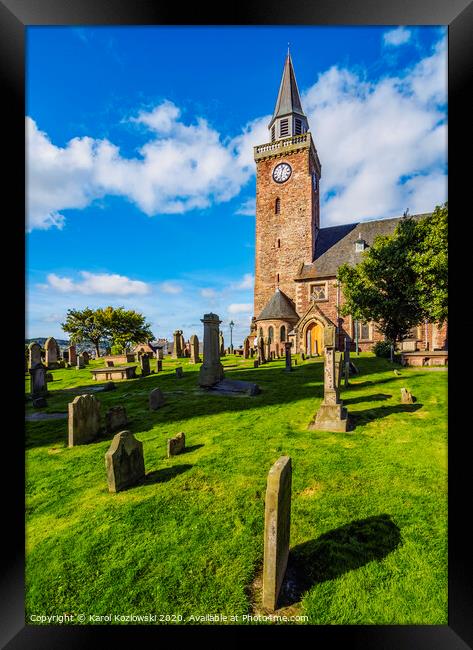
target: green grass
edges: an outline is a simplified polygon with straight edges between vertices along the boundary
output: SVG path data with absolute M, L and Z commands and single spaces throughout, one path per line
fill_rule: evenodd
M 197 387 L 198 368 L 183 360 L 164 359 L 164 373 L 116 383 L 116 391 L 97 393 L 104 414 L 109 406 L 125 405 L 130 422 L 128 427 L 143 444 L 147 478 L 144 484 L 117 494 L 108 494 L 104 460 L 112 435 L 104 436 L 94 443 L 69 449 L 67 445 L 67 419 L 26 422 L 26 609 L 29 614 L 180 614 L 184 617 L 211 613 L 237 617 L 259 610 L 251 601 L 263 556 L 264 502 L 267 472 L 280 455 L 290 455 L 293 463 L 291 539 L 291 557 L 306 582 L 303 596 L 284 611 L 307 616 L 310 624 L 447 624 L 447 529 L 446 372 L 403 368 L 396 377 L 389 362 L 365 353 L 354 359 L 360 372 L 340 394 L 357 427 L 349 433 L 312 432 L 306 429 L 322 398 L 322 360 L 299 361 L 293 373 L 284 373 L 284 359 L 253 369 L 253 362 L 227 356 L 222 362 L 239 366 L 226 371 L 227 377 L 258 382 L 263 392 L 254 398 L 207 395 Z M 66 411 L 74 396 L 95 383 L 89 369 L 102 365 L 96 360 L 82 370 L 66 369 L 54 370 L 46 412 Z M 166 439 L 184 430 L 188 452 L 167 460 Z M 168 403 L 157 412 L 148 411 L 148 393 L 160 385 Z M 418 401 L 413 405 L 400 404 L 400 387 L 409 388 Z M 175 366 L 184 366 L 184 379 L 175 378 Z

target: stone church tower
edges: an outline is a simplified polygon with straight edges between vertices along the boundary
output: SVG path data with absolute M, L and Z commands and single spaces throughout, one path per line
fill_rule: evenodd
M 302 107 L 291 58 L 288 52 L 273 116 L 268 126 L 268 142 L 254 147 L 254 156 L 256 163 L 256 234 L 254 312 L 259 333 L 260 321 L 274 321 L 274 327 L 286 326 L 282 333 L 287 335 L 299 318 L 297 314 L 296 276 L 303 262 L 311 263 L 314 257 L 315 244 L 320 226 L 319 219 L 319 181 L 321 174 L 321 166 L 305 114 Z M 273 340 L 280 338 L 274 334 Z

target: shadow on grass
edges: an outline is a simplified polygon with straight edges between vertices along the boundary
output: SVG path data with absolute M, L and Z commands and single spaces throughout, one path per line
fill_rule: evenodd
M 392 520 L 390 515 L 382 514 L 361 520 L 357 520 L 324 534 L 317 538 L 296 546 L 290 550 L 287 568 L 278 603 L 278 607 L 293 605 L 301 600 L 303 594 L 315 585 L 322 582 L 335 579 L 348 572 L 359 568 L 375 560 L 381 560 L 398 547 L 401 543 L 400 529 Z
M 400 404 L 388 406 L 382 406 L 375 408 L 349 413 L 349 416 L 354 426 L 363 424 L 386 417 L 395 413 L 412 413 L 422 408 L 423 404 L 419 403 L 414 404 Z
M 150 472 L 146 475 L 141 485 L 150 485 L 158 483 L 162 483 L 166 482 L 183 473 L 187 471 L 194 466 L 190 464 L 183 464 L 171 467 L 158 470 Z
M 344 406 L 352 404 L 368 402 L 373 401 L 379 401 L 386 400 L 392 397 L 392 395 L 380 393 L 370 395 L 362 396 L 354 398 L 343 399 Z
M 190 453 L 199 449 L 205 445 L 203 444 L 198 444 L 190 446 L 184 448 L 184 449 L 181 453 L 180 451 L 180 455 L 188 453 Z

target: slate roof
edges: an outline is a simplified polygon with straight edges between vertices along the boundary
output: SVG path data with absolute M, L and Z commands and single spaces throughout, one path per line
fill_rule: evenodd
M 354 266 L 362 259 L 362 253 L 355 251 L 355 241 L 361 237 L 366 243 L 365 251 L 372 245 L 376 236 L 392 234 L 397 224 L 402 217 L 360 222 L 320 229 L 316 242 L 314 260 L 311 264 L 303 264 L 295 280 L 302 280 L 336 276 L 339 268 L 344 262 Z M 428 213 L 413 215 L 408 216 L 412 218 L 419 219 L 428 216 Z
M 295 309 L 294 304 L 289 297 L 278 288 L 261 312 L 257 320 L 289 320 L 289 321 L 293 320 L 298 321 L 299 317 Z
M 305 116 L 302 107 L 290 53 L 288 53 L 286 57 L 284 69 L 273 116 L 269 125 L 269 129 L 276 118 L 295 113 Z

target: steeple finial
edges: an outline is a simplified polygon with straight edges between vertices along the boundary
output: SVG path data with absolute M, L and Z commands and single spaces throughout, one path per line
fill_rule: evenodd
M 307 119 L 302 108 L 299 92 L 297 85 L 291 57 L 290 50 L 290 44 L 288 41 L 288 49 L 276 104 L 273 116 L 269 125 L 269 129 L 277 119 L 287 117 L 302 119 L 305 123 L 305 127 L 304 131 L 308 129 L 306 123 Z M 292 135 L 292 129 L 289 129 L 288 135 Z

